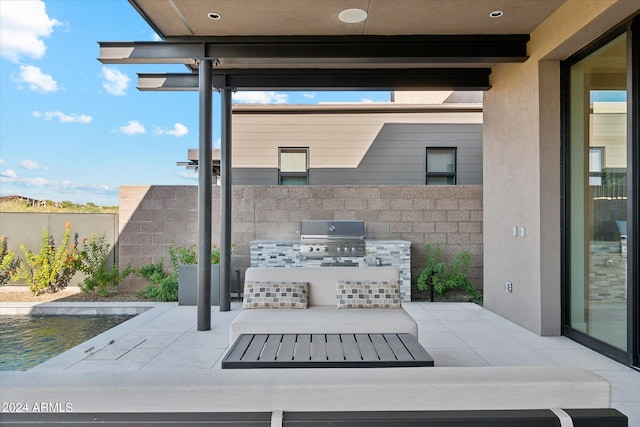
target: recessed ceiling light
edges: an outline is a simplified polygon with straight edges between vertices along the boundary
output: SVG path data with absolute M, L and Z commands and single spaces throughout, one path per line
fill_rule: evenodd
M 208 17 L 213 20 L 217 20 L 221 19 L 221 14 L 214 12 L 212 12 L 208 14 Z
M 492 18 L 499 18 L 503 16 L 504 14 L 504 12 L 499 10 L 497 10 L 492 12 L 488 15 Z
M 339 13 L 339 18 L 342 22 L 347 23 L 358 23 L 362 22 L 367 19 L 368 15 L 366 11 L 361 9 L 353 8 L 351 9 L 346 9 Z

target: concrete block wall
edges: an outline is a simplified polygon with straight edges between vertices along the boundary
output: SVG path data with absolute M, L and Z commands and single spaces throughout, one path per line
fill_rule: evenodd
M 425 266 L 425 243 L 440 243 L 446 258 L 450 260 L 461 250 L 469 250 L 472 256 L 471 280 L 478 288 L 482 289 L 483 237 L 482 186 L 273 186 L 239 185 L 232 188 L 232 240 L 233 246 L 232 271 L 238 269 L 243 273 L 250 264 L 250 241 L 260 239 L 299 239 L 299 222 L 304 219 L 333 220 L 364 220 L 367 239 L 398 239 L 411 241 L 413 281 Z M 125 186 L 120 189 L 119 258 L 120 264 L 138 267 L 164 259 L 167 266 L 169 245 L 189 245 L 197 242 L 197 186 Z M 214 187 L 212 204 L 214 221 L 212 239 L 215 244 L 220 238 L 220 209 L 219 188 Z M 146 285 L 145 279 L 130 278 L 122 286 L 126 288 L 139 289 Z

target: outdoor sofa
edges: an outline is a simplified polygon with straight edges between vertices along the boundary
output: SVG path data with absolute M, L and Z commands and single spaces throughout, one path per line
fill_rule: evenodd
M 342 333 L 408 333 L 418 338 L 418 328 L 414 319 L 402 308 L 398 270 L 393 267 L 310 267 L 292 268 L 270 267 L 251 267 L 246 270 L 245 279 L 245 298 L 242 312 L 232 322 L 230 328 L 230 344 L 233 344 L 240 334 Z M 270 301 L 268 296 L 261 300 L 258 295 L 263 290 L 262 295 L 269 293 L 270 286 L 277 283 L 300 284 L 308 284 L 308 303 L 295 305 L 302 308 L 273 308 L 283 301 Z M 363 303 L 349 303 L 346 294 L 356 295 L 355 302 L 362 299 Z M 360 290 L 374 287 L 365 298 L 356 298 L 362 295 Z M 384 295 L 379 295 L 380 288 L 384 289 Z M 261 307 L 266 305 L 270 308 L 247 308 L 251 307 Z M 370 308 L 381 306 L 396 308 Z M 369 308 L 348 308 L 361 306 Z

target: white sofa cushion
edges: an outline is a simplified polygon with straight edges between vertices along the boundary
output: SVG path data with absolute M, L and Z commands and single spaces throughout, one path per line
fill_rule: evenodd
M 417 337 L 418 329 L 415 321 L 404 309 L 368 309 L 338 310 L 335 305 L 331 307 L 323 306 L 311 306 L 306 310 L 274 310 L 266 309 L 244 310 L 233 320 L 230 326 L 230 343 L 234 342 L 240 334 L 261 334 L 316 333 L 409 333 Z

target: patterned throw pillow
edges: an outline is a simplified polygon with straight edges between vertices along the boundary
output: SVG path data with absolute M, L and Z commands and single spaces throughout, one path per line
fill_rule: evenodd
M 401 308 L 400 286 L 398 281 L 337 281 L 337 309 L 350 308 Z
M 251 309 L 272 308 L 277 309 L 281 308 L 294 309 L 306 309 L 308 305 L 308 282 L 255 282 L 249 281 L 245 283 L 243 305 L 243 309 Z

